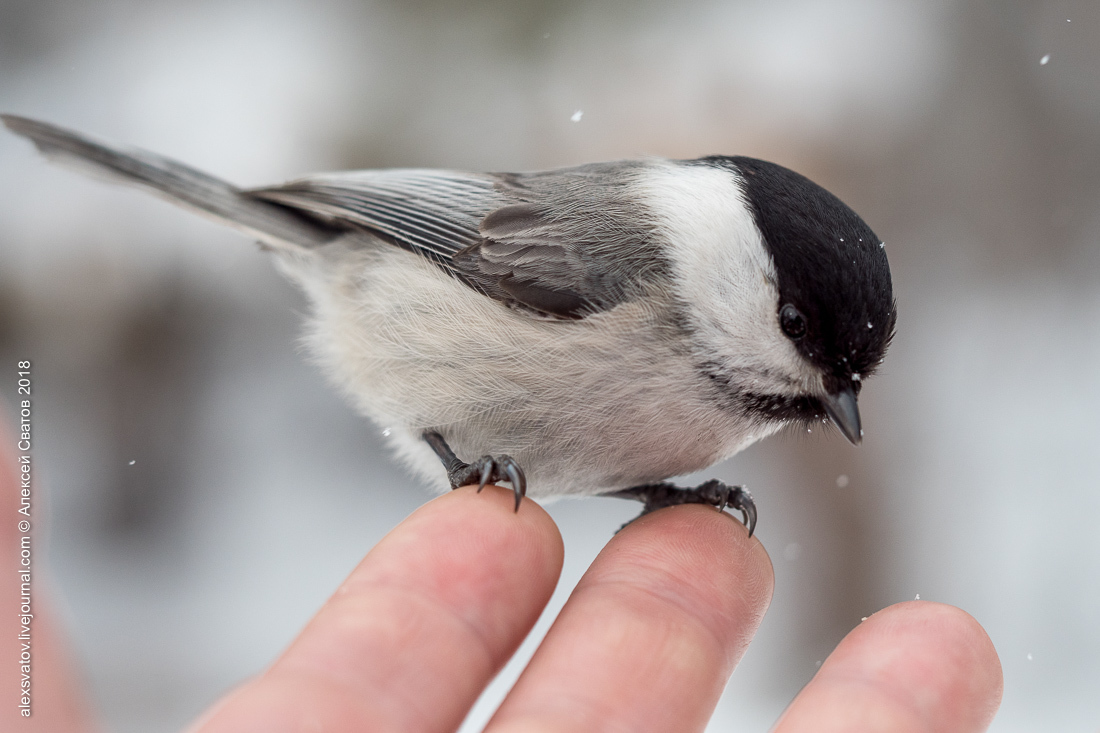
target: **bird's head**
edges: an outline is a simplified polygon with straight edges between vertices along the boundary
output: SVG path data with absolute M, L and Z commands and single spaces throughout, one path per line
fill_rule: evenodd
M 759 418 L 762 435 L 792 421 L 808 422 L 828 418 L 854 444 L 861 442 L 862 432 L 857 400 L 863 382 L 881 363 L 894 332 L 896 313 L 889 267 L 882 240 L 843 202 L 810 180 L 779 165 L 751 158 L 717 156 L 676 163 L 668 178 L 676 192 L 662 206 L 675 223 L 666 231 L 675 286 L 690 332 L 696 362 L 731 408 Z

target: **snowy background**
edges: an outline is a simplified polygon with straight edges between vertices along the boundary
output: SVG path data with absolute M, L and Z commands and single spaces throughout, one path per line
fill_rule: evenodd
M 771 724 L 833 646 L 863 615 L 913 596 L 960 605 L 986 626 L 1005 665 L 1005 698 L 993 731 L 1095 731 L 1100 721 L 1100 164 L 1100 6 L 1095 1 L 841 0 L 642 2 L 390 0 L 0 0 L 0 111 L 31 115 L 177 157 L 242 184 L 257 185 L 325 169 L 391 166 L 524 170 L 640 155 L 745 154 L 774 160 L 809 175 L 853 206 L 887 242 L 900 309 L 898 336 L 883 369 L 862 394 L 866 441 L 856 450 L 836 434 L 790 434 L 766 441 L 707 474 L 750 486 L 761 510 L 759 534 L 775 561 L 777 582 L 772 609 L 719 706 L 711 730 L 761 731 Z M 51 585 L 107 731 L 152 733 L 177 730 L 235 682 L 264 668 L 380 536 L 429 496 L 385 457 L 379 433 L 342 403 L 304 358 L 297 341 L 304 302 L 251 242 L 139 193 L 100 184 L 45 164 L 22 140 L 0 133 L 0 363 L 10 365 L 0 388 L 10 410 L 16 359 L 34 361 L 36 448 Z M 610 534 L 637 509 L 614 499 L 553 504 L 568 547 L 562 584 L 537 636 Z M 473 713 L 464 731 L 477 731 L 518 670 L 514 663 Z

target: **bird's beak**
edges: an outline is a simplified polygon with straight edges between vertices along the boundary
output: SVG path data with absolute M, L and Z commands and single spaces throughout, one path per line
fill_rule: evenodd
M 861 444 L 862 434 L 861 423 L 856 396 L 851 387 L 845 387 L 834 394 L 828 394 L 821 399 L 829 418 L 853 445 Z

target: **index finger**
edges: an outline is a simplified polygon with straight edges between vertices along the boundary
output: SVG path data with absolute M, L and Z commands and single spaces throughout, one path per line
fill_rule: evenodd
M 279 660 L 263 675 L 231 695 L 196 728 L 203 733 L 273 733 L 308 730 L 343 731 L 385 730 L 424 733 L 456 729 L 480 692 L 516 649 L 550 598 L 562 566 L 563 546 L 557 528 L 543 509 L 530 500 L 513 513 L 513 492 L 488 485 L 480 495 L 471 486 L 448 493 L 420 508 L 382 540 L 360 564 Z

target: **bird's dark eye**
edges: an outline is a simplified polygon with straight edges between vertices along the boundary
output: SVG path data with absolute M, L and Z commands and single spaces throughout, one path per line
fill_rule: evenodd
M 781 309 L 779 315 L 781 328 L 786 335 L 793 340 L 801 339 L 806 334 L 806 323 L 804 317 L 797 308 L 790 304 L 786 304 Z

